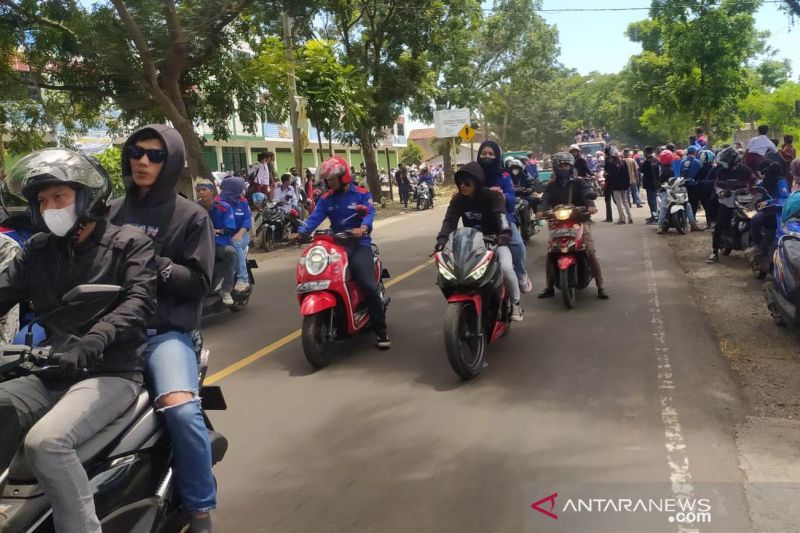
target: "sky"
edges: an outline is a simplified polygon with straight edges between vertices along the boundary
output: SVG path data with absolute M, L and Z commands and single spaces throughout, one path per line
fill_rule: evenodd
M 594 8 L 601 6 L 605 8 L 646 8 L 641 10 L 605 12 L 546 12 L 540 13 L 547 22 L 558 27 L 561 53 L 559 60 L 565 67 L 575 69 L 581 74 L 587 74 L 593 71 L 604 73 L 617 73 L 624 67 L 630 56 L 641 52 L 640 44 L 629 41 L 624 34 L 628 24 L 648 17 L 649 0 L 609 0 L 600 4 L 595 0 L 543 0 L 543 10 Z M 791 58 L 793 65 L 793 79 L 797 80 L 800 75 L 800 20 L 793 29 L 787 14 L 779 10 L 776 3 L 765 3 L 756 14 L 756 26 L 758 30 L 767 30 L 772 33 L 767 43 L 775 50 L 773 59 Z M 408 130 L 425 127 L 422 123 L 412 120 Z M 484 2 L 485 7 L 490 7 L 492 2 Z

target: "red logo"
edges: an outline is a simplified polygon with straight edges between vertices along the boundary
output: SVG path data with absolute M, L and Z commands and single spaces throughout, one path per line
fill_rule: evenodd
M 548 516 L 549 517 L 557 520 L 558 516 L 552 512 L 555 508 L 555 500 L 559 493 L 555 492 L 550 495 L 530 505 L 532 508 Z M 550 508 L 549 510 L 541 508 L 540 505 L 545 502 L 550 502 Z

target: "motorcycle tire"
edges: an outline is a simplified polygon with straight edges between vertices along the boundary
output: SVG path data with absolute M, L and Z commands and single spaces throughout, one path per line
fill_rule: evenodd
M 422 199 L 418 199 L 417 202 L 417 210 L 420 211 L 424 208 L 422 208 L 423 204 L 423 200 Z
M 453 302 L 448 304 L 445 314 L 443 325 L 445 348 L 449 363 L 454 372 L 463 380 L 470 380 L 477 376 L 485 366 L 485 352 L 486 346 L 485 335 L 478 333 L 480 319 L 472 302 Z
M 522 210 L 521 215 L 520 233 L 524 242 L 528 242 L 532 236 L 531 229 L 530 215 L 528 214 L 526 215 L 527 210 Z
M 333 344 L 328 338 L 329 334 L 330 314 L 331 310 L 327 310 L 322 312 L 311 315 L 305 316 L 303 320 L 301 332 L 302 344 L 304 354 L 308 362 L 316 369 L 322 369 L 330 364 L 330 355 Z
M 571 309 L 575 307 L 576 293 L 576 289 L 570 282 L 570 270 L 559 270 L 559 284 L 564 304 L 567 309 Z
M 263 228 L 261 236 L 261 248 L 266 252 L 272 251 L 275 246 L 274 236 L 272 230 L 268 228 Z
M 686 215 L 684 211 L 680 211 L 674 215 L 674 219 L 675 227 L 679 234 L 686 234 L 687 230 L 687 225 L 688 223 Z

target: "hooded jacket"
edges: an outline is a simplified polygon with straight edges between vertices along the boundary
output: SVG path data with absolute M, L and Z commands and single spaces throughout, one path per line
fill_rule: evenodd
M 210 284 L 213 270 L 215 251 L 213 227 L 208 213 L 200 206 L 176 193 L 176 186 L 185 166 L 184 142 L 176 129 L 162 124 L 151 124 L 139 129 L 130 136 L 123 146 L 122 173 L 127 189 L 127 196 L 112 203 L 109 218 L 114 224 L 139 227 L 154 241 L 158 274 L 157 314 L 148 326 L 158 332 L 174 330 L 187 332 L 200 327 L 202 302 Z M 168 156 L 156 181 L 144 197 L 139 198 L 139 190 L 132 177 L 132 171 L 126 150 L 131 141 L 143 130 L 151 130 L 159 136 L 167 151 Z
M 496 142 L 490 140 L 482 142 L 478 150 L 478 158 L 484 147 L 491 147 L 495 154 L 493 165 L 488 169 L 481 167 L 484 173 L 485 179 L 486 188 L 499 187 L 502 191 L 506 199 L 506 213 L 509 223 L 515 223 L 514 211 L 516 200 L 513 183 L 510 175 L 504 168 L 502 164 L 502 151 L 500 147 Z
M 235 232 L 238 232 L 242 227 L 249 231 L 252 229 L 252 216 L 248 202 L 242 195 L 246 186 L 245 180 L 239 177 L 232 176 L 224 179 L 221 184 L 221 199 L 230 205 L 233 211 L 235 222 Z
M 479 229 L 486 235 L 497 235 L 501 233 L 510 233 L 510 228 L 505 211 L 505 199 L 503 195 L 485 187 L 485 175 L 481 166 L 476 162 L 470 162 L 456 172 L 456 181 L 461 176 L 469 176 L 476 180 L 477 185 L 473 196 L 466 196 L 460 193 L 455 195 L 451 200 L 445 215 L 437 240 L 445 240 L 458 226 L 459 218 L 462 222 L 464 227 L 473 227 Z

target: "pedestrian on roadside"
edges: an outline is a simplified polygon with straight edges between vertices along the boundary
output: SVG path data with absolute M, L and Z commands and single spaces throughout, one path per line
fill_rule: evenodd
M 629 197 L 630 203 L 635 204 L 637 208 L 643 207 L 643 205 L 640 197 L 641 179 L 638 162 L 631 156 L 631 152 L 628 148 L 623 151 L 623 161 L 626 167 L 630 181 L 629 189 L 630 199 Z
M 645 223 L 652 224 L 656 223 L 658 211 L 658 192 L 660 185 L 659 175 L 660 173 L 659 165 L 655 155 L 653 147 L 647 146 L 644 150 L 645 159 L 641 166 L 642 174 L 642 184 L 646 192 L 648 205 L 650 212 L 650 216 Z
M 623 162 L 619 155 L 618 151 L 615 147 L 611 147 L 604 167 L 606 179 L 606 189 L 612 193 L 614 202 L 616 205 L 619 217 L 616 224 L 626 224 L 626 219 L 628 224 L 633 224 L 633 221 L 628 200 L 628 194 L 631 182 L 627 167 Z
M 613 194 L 605 167 L 607 161 L 611 160 L 610 155 L 611 147 L 607 145 L 604 149 L 604 154 L 599 160 L 598 166 L 602 166 L 604 179 L 603 191 L 606 215 L 604 222 L 613 222 L 613 217 L 612 215 L 613 211 L 612 204 Z
M 398 187 L 400 198 L 400 202 L 403 203 L 405 208 L 407 209 L 411 187 L 407 169 L 404 163 L 399 163 L 398 168 L 395 174 L 395 180 Z

